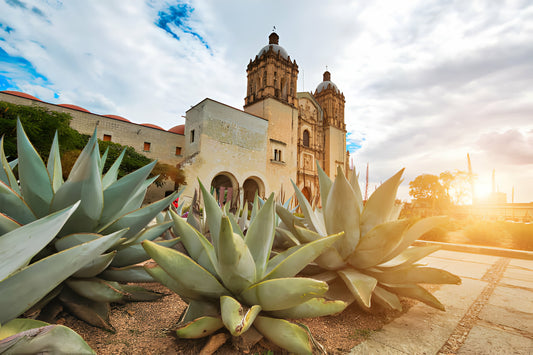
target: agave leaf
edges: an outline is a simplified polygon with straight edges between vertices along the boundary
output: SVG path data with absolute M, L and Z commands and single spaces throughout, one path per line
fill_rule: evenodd
M 220 232 L 220 221 L 223 215 L 221 210 L 219 207 L 217 202 L 213 196 L 208 192 L 199 180 L 200 188 L 202 193 L 205 209 L 205 214 L 207 217 L 207 223 L 209 227 L 209 230 L 214 248 L 217 249 L 218 247 L 218 240 Z
M 353 252 L 359 241 L 360 235 L 359 225 L 360 211 L 354 192 L 344 175 L 341 167 L 339 166 L 335 180 L 330 189 L 327 202 L 327 207 L 324 211 L 324 218 L 326 226 L 326 230 L 328 234 L 336 234 L 344 231 L 344 236 L 335 243 L 335 247 L 339 252 L 342 258 L 345 258 Z
M 103 172 L 109 151 L 109 145 L 104 152 L 104 154 L 100 157 L 99 162 L 99 166 L 100 174 L 103 174 Z M 98 146 L 98 151 L 100 151 L 99 147 Z
M 244 205 L 241 200 L 242 212 L 242 215 L 240 219 L 239 220 L 239 226 L 241 231 L 245 231 L 247 229 L 248 225 L 248 215 L 249 211 L 248 208 L 248 204 Z M 243 195 L 242 194 L 241 198 L 242 200 Z
M 79 205 L 79 203 L 77 203 L 69 208 L 50 215 L 16 229 L 6 234 L 0 236 L 0 281 L 4 279 L 29 263 L 32 258 L 52 240 Z
M 229 294 L 227 290 L 222 286 L 214 276 L 187 256 L 175 250 L 160 246 L 150 241 L 143 241 L 142 244 L 146 251 L 172 278 L 182 284 L 184 288 L 208 297 L 217 298 L 223 295 Z M 149 269 L 146 270 L 150 273 Z
M 321 198 L 322 208 L 324 211 L 327 207 L 326 206 L 328 197 L 331 187 L 333 183 L 331 180 L 323 170 L 320 166 L 318 159 L 316 162 L 319 180 L 320 194 Z
M 291 233 L 297 237 L 298 237 L 298 233 L 296 229 L 295 230 L 295 226 L 303 227 L 303 225 L 302 221 L 295 216 L 290 211 L 283 207 L 278 204 L 277 206 L 276 204 L 276 213 Z
M 65 282 L 73 291 L 82 296 L 96 302 L 117 302 L 122 301 L 126 294 L 118 283 L 113 281 L 107 281 L 96 278 L 90 279 L 70 279 Z
M 377 279 L 380 283 L 393 284 L 429 283 L 434 284 L 461 284 L 461 279 L 457 276 L 452 274 L 442 269 L 427 267 L 410 266 L 402 269 L 389 271 L 380 271 L 376 269 L 371 269 L 365 270 L 368 274 Z
M 259 204 L 259 200 L 257 192 L 256 192 L 254 196 L 254 200 L 253 201 L 251 214 L 250 223 L 254 220 L 258 212 L 260 207 Z
M 22 225 L 13 219 L 6 215 L 2 213 L 0 213 L 0 236 L 1 236 L 18 228 L 22 226 Z M 1 246 L 1 241 L 0 244 Z
M 337 271 L 339 275 L 345 283 L 348 288 L 352 293 L 360 306 L 367 309 L 371 307 L 371 300 L 372 294 L 377 284 L 377 280 L 374 278 L 365 274 L 359 272 L 354 269 L 349 268 Z
M 328 288 L 327 283 L 309 278 L 281 278 L 263 281 L 253 285 L 242 292 L 240 297 L 249 304 L 260 305 L 264 311 L 271 311 L 284 309 L 293 307 L 326 292 Z
M 395 201 L 398 187 L 401 182 L 401 177 L 403 173 L 404 169 L 401 170 L 378 187 L 369 198 L 362 212 L 361 219 L 361 235 L 365 235 L 369 231 L 376 226 L 387 221 L 391 214 Z
M 59 296 L 59 298 L 63 305 L 73 314 L 80 319 L 92 325 L 114 333 L 115 331 L 109 320 L 110 310 L 110 304 L 106 302 L 96 302 L 83 297 L 66 287 L 65 287 Z
M 338 234 L 322 238 L 313 242 L 291 248 L 277 256 L 287 253 L 283 260 L 265 276 L 265 279 L 269 279 L 289 277 L 293 277 L 307 265 L 318 257 L 324 250 L 332 245 L 343 236 L 343 232 Z
M 105 190 L 118 180 L 117 179 L 117 178 L 120 166 L 125 154 L 126 150 L 126 148 L 124 148 L 119 156 L 108 170 L 104 176 L 102 180 L 102 186 L 104 190 Z M 107 155 L 107 154 L 109 147 L 102 158 L 102 160 L 105 162 Z
M 219 240 L 219 245 L 217 251 L 218 266 L 217 271 L 223 283 L 228 289 L 237 294 L 255 282 L 256 278 L 256 269 L 253 257 L 244 240 L 238 235 L 233 233 L 228 216 L 223 216 L 221 222 Z
M 136 283 L 155 282 L 154 278 L 145 270 L 143 266 L 137 265 L 132 265 L 120 268 L 109 267 L 98 276 L 104 279 L 108 280 L 120 282 L 132 282 Z
M 68 235 L 59 239 L 55 243 L 55 248 L 59 251 L 65 250 L 78 245 L 94 240 L 98 239 L 102 236 L 100 234 L 92 233 L 80 233 Z M 117 244 L 121 244 L 124 239 L 122 238 L 117 240 L 110 248 L 114 248 Z M 120 237 L 125 234 L 127 230 L 123 228 L 123 230 L 116 232 Z
M 166 231 L 173 225 L 172 221 L 165 221 L 167 222 L 162 222 L 143 229 L 138 234 L 128 241 L 123 243 L 123 246 L 127 246 L 140 243 L 144 240 L 150 240 L 152 241 L 163 234 Z
M 9 162 L 8 164 L 7 158 L 5 154 L 4 147 L 4 135 L 0 139 L 0 180 L 10 187 L 15 192 L 20 195 L 20 191 L 17 180 L 12 171 L 13 168 Z M 13 162 L 18 163 L 18 158 Z
M 294 182 L 291 180 L 295 192 L 299 203 L 308 225 L 308 228 L 316 232 L 322 236 L 326 236 L 326 228 L 324 224 L 321 220 L 317 218 L 311 206 L 306 198 Z
M 81 278 L 90 278 L 94 277 L 99 274 L 103 271 L 109 266 L 113 259 L 116 254 L 115 250 L 109 253 L 100 255 L 91 261 L 71 276 Z
M 396 248 L 395 248 L 390 252 L 383 258 L 382 263 L 392 259 L 397 256 L 405 250 L 416 240 L 424 234 L 430 230 L 434 228 L 443 222 L 447 220 L 447 217 L 441 216 L 432 216 L 418 221 L 407 229 L 404 233 L 401 241 Z
M 92 232 L 97 225 L 101 215 L 103 207 L 103 195 L 102 191 L 101 178 L 97 167 L 98 163 L 99 153 L 95 150 L 81 162 L 76 170 L 72 169 L 68 179 L 61 186 L 56 193 L 51 204 L 51 210 L 54 211 L 64 208 L 78 200 L 81 200 L 80 206 L 74 214 L 65 225 L 61 233 L 63 235 L 78 232 Z M 81 153 L 78 161 L 83 158 Z
M 15 273 L 6 279 L 0 282 L 0 323 L 13 319 L 24 312 L 68 277 L 77 271 L 89 262 L 107 249 L 121 236 L 118 232 L 81 245 L 60 252 L 40 260 Z
M 186 301 L 196 299 L 196 300 L 205 299 L 210 299 L 207 297 L 202 293 L 196 290 L 189 289 L 179 282 L 173 278 L 162 268 L 155 262 L 149 262 L 143 266 L 147 273 L 155 280 L 177 294 Z
M 401 296 L 412 298 L 421 301 L 426 304 L 430 306 L 440 310 L 445 311 L 444 305 L 435 297 L 428 291 L 422 287 L 418 285 L 412 285 L 407 284 L 403 285 L 395 285 L 383 284 L 382 286 L 387 290 Z
M 13 327 L 12 323 L 16 321 L 19 323 L 23 321 L 25 330 L 0 341 L 0 352 L 7 354 L 67 353 L 74 354 L 96 354 L 83 339 L 82 337 L 70 328 L 60 325 L 51 325 L 30 319 L 16 319 L 1 327 L 9 329 Z M 21 324 L 16 324 L 15 327 L 21 327 Z M 37 325 L 43 323 L 46 325 Z
M 142 203 L 144 199 L 148 188 L 157 178 L 157 176 L 155 176 L 143 182 L 143 183 L 135 193 L 131 195 L 127 201 L 123 201 L 123 207 L 118 215 L 123 215 L 138 209 L 142 206 Z
M 165 294 L 158 292 L 149 290 L 139 286 L 135 285 L 121 285 L 122 290 L 126 292 L 125 299 L 129 301 L 151 301 L 159 299 L 165 295 Z
M 397 295 L 384 289 L 377 285 L 374 291 L 372 299 L 377 303 L 387 308 L 396 310 L 401 311 L 402 307 L 400 300 Z
M 200 233 L 193 227 L 172 211 L 171 210 L 171 215 L 174 221 L 174 228 L 176 235 L 179 235 L 184 246 L 191 257 L 212 274 L 216 274 L 214 265 L 217 265 L 217 258 L 212 244 Z
M 382 264 L 378 265 L 378 268 L 384 271 L 391 270 L 399 269 L 413 264 L 426 256 L 431 254 L 441 248 L 439 245 L 433 246 L 429 246 L 415 247 L 410 247 L 394 258 Z
M 20 181 L 21 190 L 25 200 L 39 218 L 49 213 L 49 207 L 54 194 L 52 188 L 52 184 L 46 168 L 41 158 L 30 142 L 22 127 L 20 120 L 17 119 L 17 148 L 19 161 L 18 166 Z M 74 201 L 64 206 L 71 205 L 76 201 Z
M 318 265 L 327 270 L 337 270 L 342 268 L 346 266 L 346 263 L 339 253 L 336 248 L 332 247 L 328 247 L 320 256 L 317 257 L 315 261 Z
M 111 262 L 111 266 L 116 267 L 122 267 L 139 263 L 148 260 L 150 257 L 146 253 L 144 249 L 141 244 L 133 244 L 135 245 L 130 245 L 124 248 L 118 247 L 118 251 L 115 257 Z M 178 243 L 180 238 L 175 238 L 170 240 L 157 241 L 156 244 L 166 247 L 171 247 Z
M 120 217 L 122 204 L 124 203 L 124 196 L 131 196 L 141 187 L 156 163 L 156 160 L 123 177 L 106 188 L 103 193 L 104 206 L 101 219 L 100 220 L 100 225 L 104 225 Z
M 340 277 L 336 277 L 336 278 L 328 282 L 328 291 L 322 296 L 325 298 L 331 300 L 339 300 L 344 302 L 349 305 L 355 301 L 355 297 L 351 291 L 348 288 L 344 281 Z
M 276 248 L 276 246 L 281 246 L 285 247 L 288 246 L 292 247 L 293 246 L 300 245 L 300 241 L 288 230 L 283 228 L 276 227 L 275 232 L 275 236 L 274 241 L 273 248 Z
M 377 226 L 361 237 L 360 243 L 355 251 L 348 257 L 347 261 L 356 268 L 362 269 L 377 265 L 382 261 L 383 257 L 395 248 L 401 241 L 403 233 L 409 222 L 406 220 L 396 220 L 398 221 L 387 222 Z
M 58 134 L 56 130 L 54 137 L 53 142 L 51 147 L 47 164 L 48 173 L 52 182 L 52 188 L 54 193 L 60 188 L 63 183 L 63 178 L 61 162 L 59 147 L 58 138 Z
M 9 206 L 9 217 L 10 217 L 19 223 L 24 224 L 30 223 L 36 219 L 36 217 L 33 212 L 30 208 L 26 203 L 23 198 L 7 185 L 2 181 L 0 181 L 0 206 Z
M 110 233 L 125 228 L 129 228 L 128 232 L 123 236 L 128 239 L 132 238 L 140 232 L 157 214 L 171 203 L 175 198 L 177 191 L 160 200 L 146 206 L 124 215 L 110 225 L 105 227 L 101 227 L 99 232 L 104 233 Z
M 291 352 L 299 354 L 312 354 L 313 349 L 312 346 L 313 342 L 311 339 L 311 335 L 303 328 L 286 320 L 262 316 L 258 316 L 254 323 L 254 327 L 262 334 L 273 343 Z
M 31 319 L 17 318 L 8 322 L 0 327 L 0 340 L 1 340 L 19 333 L 27 330 L 44 326 L 45 326 L 50 324 L 39 320 Z
M 301 227 L 298 226 L 294 226 L 295 229 L 297 233 L 296 236 L 299 240 L 302 243 L 306 243 L 314 241 L 319 239 L 323 237 L 323 236 L 311 230 Z
M 240 228 L 239 224 L 238 222 L 233 214 L 229 213 L 229 209 L 227 214 L 226 212 L 225 214 L 228 218 L 231 224 L 233 231 L 237 234 L 243 239 L 244 239 L 244 234 Z M 229 206 L 229 204 L 224 205 L 227 206 Z
M 356 174 L 354 169 L 353 173 L 350 174 L 349 182 L 351 186 L 354 191 L 356 197 L 357 205 L 359 206 L 359 210 L 363 212 L 363 207 L 364 208 L 362 195 L 360 187 L 358 180 L 359 174 Z
M 262 278 L 265 271 L 266 265 L 269 258 L 272 246 L 274 240 L 275 228 L 274 224 L 275 214 L 274 194 L 272 193 L 263 207 L 258 212 L 255 219 L 251 223 L 244 240 L 255 262 L 256 278 L 258 280 Z
M 203 316 L 183 325 L 177 327 L 176 333 L 179 338 L 199 338 L 207 336 L 215 332 L 224 326 L 221 318 L 219 317 Z
M 270 312 L 269 314 L 278 318 L 294 319 L 305 318 L 309 318 L 322 316 L 333 315 L 342 312 L 347 306 L 346 302 L 338 300 L 327 300 L 323 298 L 313 298 L 301 304 L 291 308 Z
M 250 327 L 261 310 L 261 307 L 257 305 L 250 307 L 244 307 L 236 300 L 232 297 L 228 296 L 222 296 L 220 299 L 221 315 L 223 323 L 233 336 L 238 336 L 247 331 Z

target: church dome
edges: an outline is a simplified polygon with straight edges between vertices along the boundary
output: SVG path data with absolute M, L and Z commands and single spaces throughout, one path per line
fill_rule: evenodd
M 279 43 L 279 36 L 274 32 L 270 34 L 269 39 L 269 44 L 263 47 L 259 52 L 257 56 L 260 57 L 265 53 L 269 51 L 270 48 L 272 48 L 273 52 L 277 54 L 278 52 L 284 59 L 288 59 L 288 54 L 286 50 L 281 46 L 277 43 Z
M 323 76 L 323 82 L 322 82 L 317 86 L 315 94 L 316 93 L 317 94 L 331 86 L 335 91 L 336 93 L 340 93 L 340 91 L 336 85 L 329 79 L 331 79 L 331 75 L 329 71 L 326 71 Z
M 184 135 L 185 127 L 185 126 L 183 123 L 182 125 L 178 125 L 173 127 L 168 130 L 168 132 L 170 132 L 178 134 Z

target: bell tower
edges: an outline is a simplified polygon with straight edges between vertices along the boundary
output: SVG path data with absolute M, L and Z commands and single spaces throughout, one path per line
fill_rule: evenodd
M 331 75 L 329 71 L 325 71 L 323 75 L 323 81 L 317 87 L 313 96 L 320 105 L 324 113 L 323 123 L 324 139 L 324 170 L 332 179 L 335 175 L 337 166 L 342 166 L 345 172 L 347 171 L 346 160 L 346 127 L 344 118 L 345 98 L 336 85 L 331 80 Z
M 263 47 L 256 56 L 254 60 L 251 60 L 247 67 L 247 94 L 245 98 L 245 108 L 253 104 L 266 98 L 272 98 L 297 108 L 296 90 L 298 71 L 298 66 L 295 61 L 291 61 L 290 57 L 285 49 L 279 45 L 279 37 L 277 33 L 272 32 L 269 37 L 269 44 Z
M 298 110 L 297 87 L 298 65 L 290 57 L 285 49 L 279 45 L 279 35 L 273 31 L 269 36 L 269 43 L 260 50 L 254 59 L 250 61 L 247 67 L 247 93 L 245 98 L 244 111 L 263 118 L 268 121 L 265 169 L 269 172 L 270 180 L 269 189 L 274 192 L 283 189 L 290 189 L 291 180 L 296 181 L 297 173 Z

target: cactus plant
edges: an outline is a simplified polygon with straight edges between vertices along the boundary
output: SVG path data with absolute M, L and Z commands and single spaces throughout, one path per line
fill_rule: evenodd
M 445 307 L 429 292 L 418 284 L 420 283 L 435 284 L 457 284 L 461 282 L 460 278 L 444 270 L 427 267 L 417 264 L 419 260 L 437 250 L 434 246 L 419 247 L 410 245 L 420 236 L 440 223 L 444 217 L 431 217 L 415 222 L 398 218 L 400 209 L 394 204 L 403 169 L 385 182 L 363 203 L 359 186 L 356 176 L 352 174 L 349 182 L 342 169 L 338 168 L 336 177 L 333 182 L 317 164 L 318 168 L 322 209 L 313 209 L 297 186 L 293 183 L 296 194 L 304 215 L 303 221 L 297 219 L 278 205 L 278 211 L 288 229 L 287 233 L 295 236 L 301 243 L 314 242 L 329 234 L 343 232 L 343 236 L 315 261 L 321 269 L 312 276 L 327 282 L 330 286 L 327 296 L 333 299 L 340 299 L 350 302 L 356 301 L 362 308 L 369 310 L 374 301 L 388 308 L 401 310 L 400 296 L 414 298 L 443 311 Z
M 271 250 L 275 229 L 274 195 L 273 194 L 257 212 L 245 235 L 232 217 L 227 216 L 200 182 L 209 233 L 206 237 L 172 211 L 175 227 L 189 255 L 161 246 L 149 241 L 144 241 L 143 246 L 156 263 L 145 265 L 146 270 L 155 278 L 182 297 L 188 304 L 176 331 L 179 338 L 198 338 L 211 334 L 224 326 L 234 336 L 239 336 L 253 327 L 268 339 L 279 346 L 295 353 L 311 353 L 313 340 L 309 332 L 302 326 L 289 322 L 286 318 L 300 318 L 334 314 L 343 310 L 346 305 L 343 301 L 327 301 L 320 297 L 328 288 L 325 282 L 303 277 L 294 277 L 298 272 L 340 238 L 342 234 L 333 235 L 305 245 L 293 247 L 271 258 Z
M 161 296 L 136 287 L 120 285 L 116 282 L 153 282 L 152 278 L 137 264 L 149 258 L 140 244 L 143 240 L 153 240 L 167 230 L 173 222 L 167 221 L 148 226 L 155 216 L 175 198 L 177 193 L 141 208 L 142 201 L 148 187 L 155 178 L 146 180 L 155 162 L 154 162 L 117 180 L 118 171 L 124 151 L 104 175 L 103 168 L 107 154 L 100 155 L 95 131 L 75 163 L 66 181 L 63 181 L 57 133 L 54 138 L 46 166 L 29 141 L 19 120 L 17 124 L 18 182 L 13 172 L 13 163 L 8 163 L 3 150 L 3 139 L 0 143 L 0 231 L 7 232 L 44 217 L 79 201 L 79 206 L 65 222 L 58 234 L 37 257 L 41 258 L 99 238 L 104 234 L 121 233 L 121 238 L 109 248 L 108 252 L 90 260 L 65 283 L 59 298 L 73 313 L 92 324 L 113 329 L 105 320 L 110 301 L 118 301 L 150 299 Z M 167 246 L 177 243 L 175 239 L 157 242 Z
M 76 332 L 69 328 L 62 325 L 51 325 L 45 322 L 31 319 L 14 319 L 4 325 L 0 326 L 0 353 L 5 354 L 46 354 L 51 353 L 86 354 L 96 354 L 82 338 Z

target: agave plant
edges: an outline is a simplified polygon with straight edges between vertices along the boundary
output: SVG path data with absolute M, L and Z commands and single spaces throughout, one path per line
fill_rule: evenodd
M 271 258 L 271 250 L 275 229 L 274 195 L 273 194 L 257 212 L 245 235 L 234 218 L 225 214 L 216 201 L 201 184 L 209 235 L 205 236 L 173 212 L 174 228 L 180 236 L 188 255 L 172 249 L 163 247 L 149 241 L 143 241 L 143 247 L 156 263 L 145 265 L 146 271 L 186 301 L 189 305 L 181 318 L 176 332 L 179 338 L 197 338 L 206 336 L 224 327 L 235 337 L 248 331 L 252 326 L 269 340 L 281 347 L 296 353 L 312 353 L 314 340 L 307 329 L 303 326 L 292 323 L 285 319 L 311 317 L 339 313 L 347 305 L 341 301 L 327 301 L 321 297 L 328 289 L 326 282 L 294 276 L 324 250 L 340 239 L 342 233 L 326 237 L 311 243 L 294 247 Z
M 140 288 L 118 284 L 118 282 L 145 282 L 153 280 L 138 263 L 149 259 L 141 245 L 142 240 L 154 240 L 172 225 L 171 220 L 147 226 L 160 211 L 169 205 L 177 193 L 172 194 L 161 200 L 141 208 L 146 191 L 155 178 L 147 179 L 155 161 L 117 180 L 119 166 L 124 156 L 124 151 L 104 175 L 103 167 L 107 157 L 107 150 L 101 157 L 96 137 L 96 130 L 76 161 L 67 180 L 63 182 L 57 132 L 54 138 L 46 166 L 32 146 L 18 120 L 17 124 L 18 182 L 13 173 L 13 163 L 8 163 L 4 153 L 2 141 L 0 144 L 0 158 L 2 162 L 0 172 L 0 231 L 7 232 L 46 216 L 79 201 L 79 206 L 66 221 L 56 237 L 37 257 L 41 258 L 99 238 L 103 235 L 121 231 L 121 238 L 107 249 L 107 253 L 94 258 L 67 280 L 59 298 L 76 315 L 92 324 L 112 329 L 111 325 L 106 321 L 110 302 L 151 299 L 162 296 Z M 175 239 L 157 242 L 167 246 L 177 243 Z M 60 293 L 54 289 L 54 293 L 44 299 L 49 300 Z
M 76 354 L 96 354 L 84 340 L 81 336 L 71 329 L 62 325 L 52 325 L 41 321 L 30 319 L 15 319 L 0 327 L 0 353 L 5 354 L 51 354 L 55 353 Z
M 428 291 L 418 284 L 460 284 L 460 278 L 444 270 L 424 266 L 417 263 L 421 259 L 437 250 L 435 246 L 416 247 L 410 245 L 423 234 L 442 222 L 444 217 L 432 217 L 413 222 L 406 219 L 398 219 L 400 209 L 394 204 L 403 169 L 381 185 L 364 204 L 356 176 L 352 174 L 349 182 L 340 167 L 333 182 L 317 164 L 318 169 L 322 209 L 313 209 L 297 186 L 293 183 L 304 216 L 304 220 L 299 220 L 278 205 L 278 212 L 289 232 L 303 244 L 316 241 L 329 234 L 344 232 L 343 236 L 316 260 L 320 270 L 312 277 L 328 282 L 330 286 L 327 297 L 344 300 L 349 303 L 355 301 L 365 309 L 369 310 L 374 302 L 392 309 L 401 310 L 400 296 L 414 298 L 443 311 L 445 307 Z
M 28 319 L 15 319 L 46 296 L 51 291 L 58 288 L 60 284 L 72 274 L 83 268 L 86 263 L 96 258 L 103 252 L 118 241 L 125 230 L 85 243 L 51 255 L 30 264 L 31 260 L 50 242 L 80 204 L 75 205 L 42 218 L 6 233 L 0 233 L 0 324 L 0 353 L 41 353 L 58 351 L 57 346 L 61 345 L 61 350 L 74 353 L 94 353 L 81 337 L 68 328 Z

